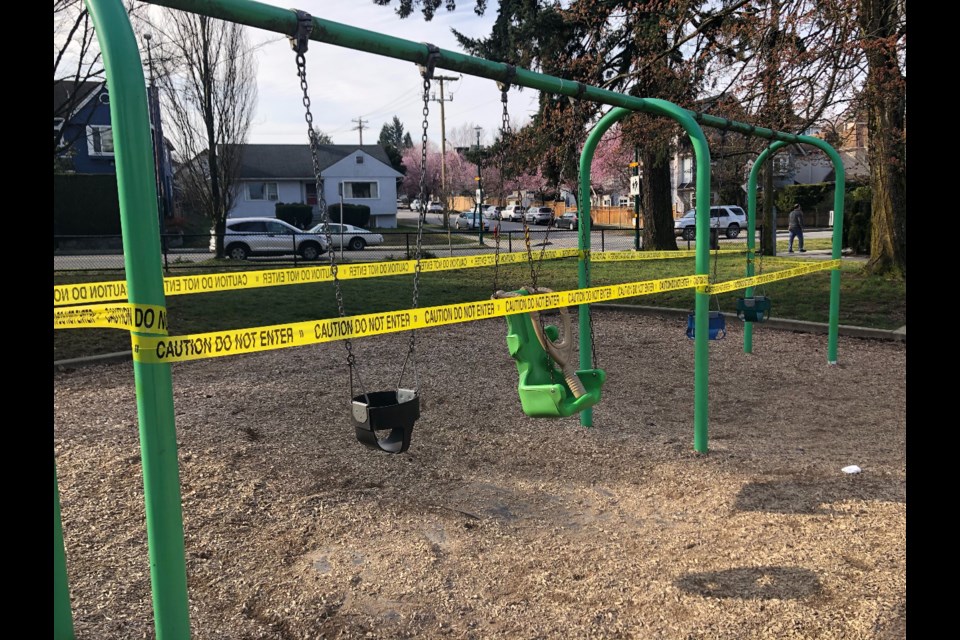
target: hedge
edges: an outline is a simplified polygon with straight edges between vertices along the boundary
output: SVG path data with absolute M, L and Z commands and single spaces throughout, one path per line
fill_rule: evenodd
M 284 203 L 278 202 L 275 206 L 275 217 L 301 229 L 306 229 L 311 225 L 313 217 L 313 209 L 311 205 L 300 203 Z
M 371 211 L 369 206 L 348 203 L 343 205 L 343 220 L 341 220 L 341 206 L 339 202 L 328 206 L 328 213 L 329 217 L 332 222 L 341 222 L 363 228 L 366 228 L 369 223 Z
M 120 235 L 121 231 L 118 192 L 116 174 L 54 174 L 54 235 Z

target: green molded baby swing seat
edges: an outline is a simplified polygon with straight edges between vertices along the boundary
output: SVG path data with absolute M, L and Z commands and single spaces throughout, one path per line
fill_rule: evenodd
M 737 298 L 737 312 L 738 316 L 741 320 L 753 322 L 763 322 L 769 318 L 771 307 L 771 299 L 765 296 L 754 296 L 752 297 Z
M 513 314 L 505 316 L 508 326 L 507 343 L 510 355 L 515 359 L 519 376 L 518 390 L 524 414 L 533 417 L 568 417 L 598 403 L 601 397 L 601 389 L 606 377 L 605 371 L 598 369 L 574 370 L 567 366 L 572 350 L 569 319 L 566 308 L 560 308 L 561 326 L 547 325 L 541 330 L 539 319 L 533 315 L 538 312 Z M 511 292 L 498 291 L 493 297 L 498 298 L 528 295 L 532 293 L 526 288 Z M 535 293 L 543 293 L 551 291 L 540 287 Z

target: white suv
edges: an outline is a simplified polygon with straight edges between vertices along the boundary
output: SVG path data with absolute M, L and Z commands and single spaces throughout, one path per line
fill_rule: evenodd
M 502 210 L 501 215 L 501 219 L 505 221 L 513 221 L 522 222 L 524 219 L 525 207 L 518 205 L 509 205 Z
M 710 225 L 712 230 L 724 232 L 727 238 L 736 238 L 742 229 L 747 229 L 747 215 L 741 207 L 734 205 L 715 205 L 710 207 Z M 695 239 L 696 231 L 696 209 L 690 209 L 681 217 L 675 220 L 674 226 L 675 230 L 675 235 L 689 241 Z
M 298 254 L 306 260 L 316 260 L 328 249 L 325 235 L 299 229 L 279 219 L 262 217 L 231 218 L 226 221 L 226 230 L 223 244 L 226 257 L 233 259 L 243 260 L 250 256 L 265 255 L 291 255 Z M 215 250 L 216 237 L 212 233 L 210 244 L 211 251 Z

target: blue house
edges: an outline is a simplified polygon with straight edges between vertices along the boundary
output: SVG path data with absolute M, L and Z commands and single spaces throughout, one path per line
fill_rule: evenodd
M 89 81 L 85 82 L 59 81 L 54 83 L 54 148 L 61 168 L 67 172 L 91 174 L 116 174 L 109 106 L 109 93 L 104 82 Z
M 104 175 L 116 175 L 110 109 L 110 95 L 105 81 L 92 81 L 78 82 L 62 80 L 54 82 L 54 143 L 55 169 L 62 173 Z M 161 196 L 160 207 L 165 217 L 173 217 L 173 182 L 172 145 L 164 137 L 154 158 L 158 169 L 158 192 Z M 148 99 L 154 131 L 155 144 L 158 137 L 156 133 L 159 122 L 159 105 L 153 89 L 148 89 Z

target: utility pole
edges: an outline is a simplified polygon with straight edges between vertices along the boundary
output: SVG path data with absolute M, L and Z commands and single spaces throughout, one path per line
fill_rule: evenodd
M 452 101 L 453 97 L 444 98 L 444 81 L 458 81 L 460 78 L 441 76 L 434 76 L 434 80 L 439 81 L 440 93 L 438 98 L 434 95 L 429 99 L 440 103 L 441 122 L 441 190 L 444 200 L 444 209 L 443 214 L 444 222 L 444 226 L 449 227 L 449 214 L 447 204 L 447 189 L 445 177 L 445 112 L 444 105 L 445 101 Z
M 359 130 L 359 137 L 360 145 L 363 146 L 362 133 L 363 129 L 365 128 L 365 124 L 370 121 L 365 120 L 361 118 L 351 120 L 353 122 L 357 122 L 359 126 L 352 128 L 355 130 Z
M 482 246 L 483 242 L 483 218 L 482 214 L 483 192 L 483 188 L 481 168 L 482 160 L 482 152 L 480 144 L 480 137 L 482 129 L 480 126 L 476 126 L 475 129 L 477 136 L 477 174 L 476 213 L 479 230 L 479 241 Z

